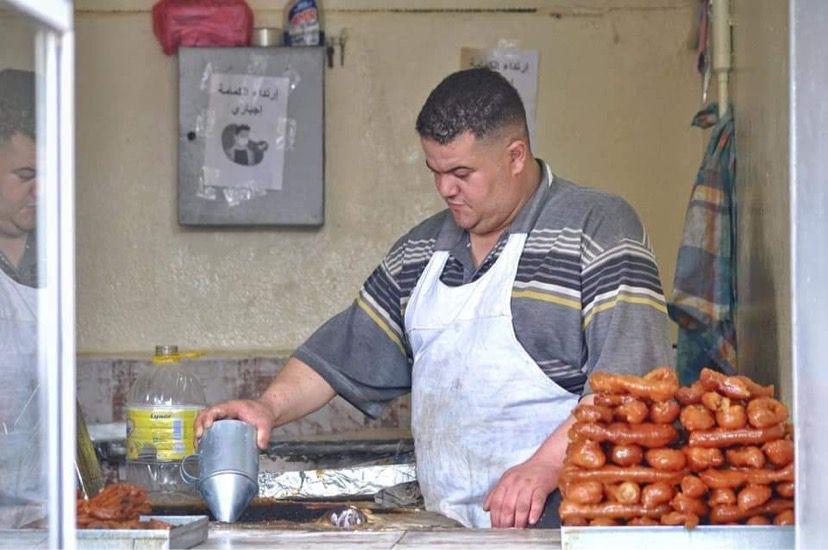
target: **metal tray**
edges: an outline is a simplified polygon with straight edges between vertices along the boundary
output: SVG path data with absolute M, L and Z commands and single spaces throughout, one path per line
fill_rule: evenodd
M 563 550 L 571 550 L 621 548 L 667 548 L 674 550 L 709 548 L 723 549 L 730 548 L 742 550 L 749 549 L 783 549 L 794 548 L 794 526 L 701 526 L 694 528 L 654 526 L 655 527 L 561 527 L 561 542 Z
M 206 541 L 208 533 L 208 516 L 141 516 L 141 520 L 155 519 L 169 523 L 173 526 L 170 530 L 108 529 L 78 529 L 77 534 L 77 548 L 82 549 L 106 549 L 157 550 L 192 548 Z M 30 529 L 10 530 L 2 529 L 0 533 L 0 548 L 46 548 L 48 544 L 48 532 L 43 529 Z

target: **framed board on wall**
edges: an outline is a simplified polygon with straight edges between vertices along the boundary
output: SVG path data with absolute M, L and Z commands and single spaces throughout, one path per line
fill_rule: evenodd
M 180 48 L 179 53 L 179 141 L 178 218 L 180 224 L 190 226 L 321 226 L 324 219 L 324 48 L 300 48 Z

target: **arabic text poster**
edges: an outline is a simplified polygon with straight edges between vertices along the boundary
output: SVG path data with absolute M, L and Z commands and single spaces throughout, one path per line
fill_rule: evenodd
M 461 48 L 461 69 L 485 67 L 498 72 L 508 79 L 517 90 L 524 104 L 531 141 L 535 143 L 535 125 L 536 103 L 538 84 L 538 50 L 526 50 L 515 48 L 494 48 L 490 49 L 472 48 Z
M 287 120 L 287 101 L 289 86 L 289 78 L 213 73 L 210 79 L 208 109 L 205 128 L 205 143 L 204 185 L 218 187 L 237 187 L 267 190 L 278 190 L 282 189 Z

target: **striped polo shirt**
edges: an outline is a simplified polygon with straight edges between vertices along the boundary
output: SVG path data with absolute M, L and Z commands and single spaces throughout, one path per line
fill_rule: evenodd
M 597 370 L 641 375 L 659 365 L 672 364 L 667 328 L 666 305 L 649 239 L 632 207 L 624 199 L 552 176 L 551 181 L 544 175 L 536 191 L 486 258 L 476 268 L 471 252 L 468 232 L 456 226 L 449 210 L 442 211 L 419 224 L 395 243 L 380 264 L 366 280 L 353 304 L 320 327 L 293 355 L 316 370 L 342 396 L 371 417 L 378 415 L 390 400 L 410 391 L 412 354 L 405 335 L 404 316 L 409 297 L 435 250 L 450 251 L 440 280 L 448 286 L 458 286 L 477 280 L 496 262 L 510 233 L 527 233 L 510 300 L 516 337 L 541 370 L 556 384 L 578 396 L 589 392 L 587 376 Z

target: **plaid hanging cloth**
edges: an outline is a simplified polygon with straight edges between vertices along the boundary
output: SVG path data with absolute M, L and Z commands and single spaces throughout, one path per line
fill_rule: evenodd
M 717 115 L 717 106 L 715 102 L 694 116 L 693 125 L 702 128 L 713 127 L 709 143 L 695 182 L 686 214 L 682 242 L 678 255 L 671 302 L 668 306 L 669 315 L 679 326 L 677 369 L 681 383 L 688 384 L 697 380 L 702 367 L 711 367 L 728 374 L 736 373 L 736 336 L 734 322 L 736 302 L 736 271 L 735 267 L 736 209 L 734 190 L 735 168 L 734 124 L 730 109 L 720 120 Z

